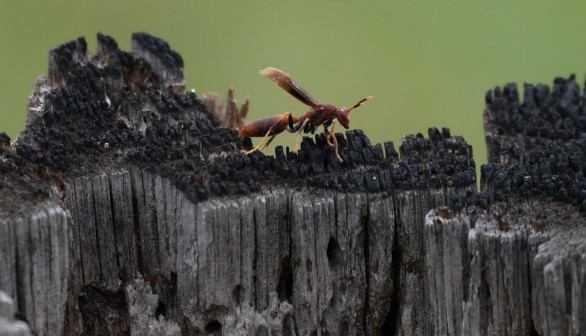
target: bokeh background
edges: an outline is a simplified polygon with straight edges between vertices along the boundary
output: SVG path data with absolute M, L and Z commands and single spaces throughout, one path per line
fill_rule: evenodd
M 91 51 L 95 50 L 97 31 L 113 36 L 122 49 L 129 50 L 131 32 L 144 31 L 165 39 L 184 57 L 187 86 L 198 93 L 215 92 L 225 96 L 228 87 L 233 87 L 240 102 L 247 95 L 251 101 L 249 120 L 289 111 L 301 115 L 307 108 L 258 74 L 258 70 L 270 65 L 285 70 L 320 101 L 347 106 L 367 95 L 376 96 L 366 106 L 352 113 L 351 127 L 364 129 L 374 143 L 393 140 L 397 148 L 402 134 L 426 132 L 429 126 L 450 127 L 453 135 L 462 135 L 473 145 L 477 167 L 487 160 L 481 120 L 486 90 L 514 81 L 522 88 L 523 82 L 552 84 L 554 77 L 575 73 L 582 83 L 586 69 L 586 43 L 582 40 L 586 30 L 586 2 L 500 1 L 316 1 L 298 0 L 285 2 L 264 0 L 248 1 L 27 1 L 3 2 L 0 6 L 0 38 L 2 42 L 0 58 L 0 129 L 14 138 L 24 127 L 27 99 L 38 76 L 47 73 L 48 50 L 79 36 L 85 36 Z M 277 144 L 292 145 L 295 137 L 287 133 L 275 139 Z

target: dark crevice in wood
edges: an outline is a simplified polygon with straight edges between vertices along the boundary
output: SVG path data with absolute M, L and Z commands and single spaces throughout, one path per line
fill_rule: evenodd
M 470 298 L 470 294 L 471 272 L 471 264 L 473 256 L 469 253 L 470 249 L 469 244 L 469 239 L 466 235 L 462 235 L 458 243 L 462 245 L 462 250 L 468 252 L 462 256 L 461 262 L 462 276 L 462 281 L 463 298 L 465 302 L 468 302 Z
M 237 305 L 241 305 L 244 301 L 244 295 L 246 290 L 242 285 L 237 285 L 234 291 L 234 298 Z M 255 255 L 254 259 L 252 263 L 252 269 L 257 270 L 256 263 L 257 235 L 257 225 L 254 213 L 252 210 L 253 214 L 254 237 L 254 247 Z M 244 242 L 243 233 L 245 225 L 243 222 L 242 216 L 239 221 L 239 241 Z M 251 293 L 253 302 L 253 305 L 256 309 L 258 306 L 258 297 L 256 292 Z M 243 261 L 244 257 L 241 253 L 239 256 L 239 264 L 241 269 L 246 267 Z M 256 281 L 256 276 L 254 276 L 253 279 L 254 288 L 258 288 Z M 242 272 L 240 275 L 240 281 L 242 284 L 245 280 L 243 277 Z
M 337 267 L 340 265 L 341 259 L 340 261 L 341 255 L 340 246 L 338 242 L 336 241 L 335 237 L 331 236 L 328 242 L 326 254 L 329 262 L 330 267 Z
M 21 260 L 22 256 L 20 256 L 18 244 L 14 244 L 15 268 L 15 276 L 14 280 L 16 284 L 16 299 L 18 303 L 16 311 L 17 318 L 28 323 L 25 313 L 26 311 L 23 306 L 25 302 L 25 292 L 26 288 L 21 284 L 24 284 L 24 272 L 22 268 L 25 263 Z M 12 238 L 14 242 L 18 242 L 16 231 Z
M 296 322 L 294 318 L 291 314 L 287 314 L 284 319 L 283 322 L 283 335 L 286 336 L 290 336 L 299 335 L 298 328 L 297 330 Z
M 135 240 L 136 247 L 137 269 L 141 274 L 145 275 L 145 269 L 143 265 L 143 249 L 142 242 L 140 237 L 142 237 L 141 233 L 140 212 L 138 198 L 138 187 L 136 184 L 134 174 L 136 173 L 131 173 L 132 177 L 130 179 L 131 183 L 132 205 L 132 211 L 133 227 L 134 237 L 138 238 Z
M 99 233 L 99 228 L 97 222 L 95 226 L 94 236 L 93 240 L 95 241 L 97 251 L 102 251 L 100 248 L 100 244 L 103 243 L 101 235 Z M 97 203 L 95 199 L 95 195 L 93 186 L 90 188 L 91 192 L 91 198 L 90 200 L 92 208 L 93 214 L 92 218 L 98 218 L 98 212 L 96 208 Z M 97 274 L 99 274 L 99 280 L 102 281 L 104 280 L 102 278 L 105 272 L 102 269 L 102 254 L 98 252 L 96 256 L 97 260 L 97 265 L 98 267 Z
M 258 255 L 260 252 L 258 237 L 258 232 L 259 220 L 257 217 L 257 212 L 253 210 L 252 213 L 252 217 L 254 232 L 254 252 L 252 262 L 252 270 L 258 270 L 259 266 L 257 265 L 258 261 Z M 257 308 L 259 307 L 259 303 L 262 299 L 257 292 L 254 292 L 253 303 L 254 307 Z M 253 276 L 253 282 L 254 288 L 258 288 L 258 276 L 255 271 L 255 273 Z M 241 228 L 240 232 L 240 241 L 244 241 L 242 236 L 244 231 Z M 243 259 L 242 261 L 243 256 L 241 254 L 240 259 L 240 264 L 243 268 Z M 243 229 L 242 219 L 241 221 L 241 227 Z M 281 297 L 278 298 L 281 299 Z
M 166 318 L 167 316 L 167 307 L 161 299 L 155 311 L 155 315 L 157 319 L 162 318 Z
M 264 326 L 260 326 L 257 330 L 255 334 L 255 336 L 270 336 L 270 334 L 268 328 Z
M 489 285 L 487 282 L 487 272 L 490 271 L 486 262 L 484 258 L 480 255 L 476 256 L 481 258 L 480 263 L 480 271 L 481 275 L 479 287 L 479 294 L 481 301 L 485 303 L 480 306 L 480 316 L 485 317 L 480 321 L 480 326 L 483 330 L 487 329 L 486 321 L 490 321 L 493 320 L 492 311 L 493 311 L 492 306 L 494 304 L 499 304 L 492 297 Z
M 313 235 L 312 240 L 313 240 L 312 249 L 306 256 L 305 267 L 308 275 L 316 274 L 315 278 L 311 277 L 308 277 L 308 282 L 307 287 L 310 291 L 314 292 L 317 297 L 321 296 L 323 289 L 319 285 L 320 282 L 318 274 L 313 270 L 319 267 L 318 257 L 323 253 L 320 248 L 317 237 L 319 230 L 319 218 L 316 218 L 316 210 L 314 201 L 310 201 L 311 205 L 311 220 L 308 220 L 304 213 L 304 221 L 312 226 L 308 235 L 309 236 Z M 315 310 L 317 321 L 315 327 L 316 329 L 311 332 L 317 334 L 317 328 L 322 329 L 323 313 L 324 308 L 320 299 L 314 301 L 316 306 Z
M 291 269 L 291 265 L 290 258 L 287 256 L 282 259 L 280 269 L 281 267 L 281 272 L 279 278 L 277 289 L 278 297 L 280 301 L 285 301 L 292 302 L 293 290 L 293 274 Z
M 115 204 L 116 200 L 113 191 L 112 180 L 111 175 L 108 175 L 107 181 L 108 183 L 108 189 L 110 201 L 110 207 L 112 214 L 113 231 L 114 239 L 114 247 L 116 263 L 116 268 L 118 271 L 118 278 L 124 282 L 128 281 L 130 276 L 127 271 L 126 266 L 123 261 L 120 260 L 123 253 L 127 251 L 121 251 L 121 247 L 116 243 L 123 238 L 118 236 L 119 230 L 115 228 L 126 223 L 119 223 L 115 218 L 117 217 L 115 213 L 116 209 Z
M 364 232 L 363 239 L 364 239 L 362 249 L 363 247 L 364 259 L 364 273 L 365 277 L 364 300 L 364 309 L 362 318 L 362 322 L 365 329 L 365 334 L 368 335 L 368 316 L 370 312 L 371 308 L 372 302 L 370 302 L 370 279 L 371 275 L 370 252 L 370 246 L 369 248 L 370 240 L 370 222 L 369 213 L 370 215 L 369 206 L 369 200 L 367 196 L 366 201 L 366 212 L 361 216 L 360 220 L 363 232 Z
M 539 334 L 535 326 L 535 321 L 531 318 L 529 322 L 528 334 L 531 336 L 538 336 Z M 528 281 L 529 293 L 533 293 L 534 291 L 534 285 L 532 281 Z M 529 303 L 528 308 L 529 312 L 529 316 L 533 316 L 533 305 Z M 526 269 L 527 274 L 531 274 L 531 262 L 528 262 L 527 265 L 527 271 Z M 528 259 L 531 260 L 529 257 L 529 252 L 530 254 L 529 248 L 527 252 L 528 256 Z
M 130 319 L 128 315 L 128 305 L 124 292 L 121 288 L 115 291 L 99 288 L 93 285 L 89 285 L 82 288 L 78 298 L 78 308 L 82 316 L 83 326 L 84 333 L 105 335 L 110 334 L 120 334 L 130 329 Z
M 286 219 L 287 239 L 287 254 L 283 258 L 286 263 L 281 271 L 286 270 L 284 276 L 282 272 L 279 279 L 279 287 L 281 290 L 276 292 L 279 294 L 279 300 L 283 301 L 287 300 L 287 302 L 292 303 L 294 294 L 293 269 L 292 261 L 293 255 L 293 241 L 292 243 L 293 230 L 292 226 L 293 220 L 293 204 L 292 200 L 293 194 L 291 193 L 286 197 L 287 221 Z M 297 319 L 293 315 L 287 314 L 282 322 L 293 329 L 288 331 L 293 335 L 299 335 L 300 333 Z M 283 286 L 281 286 L 281 279 L 283 279 Z M 281 299 L 283 297 L 286 299 Z
M 158 220 L 157 206 L 152 206 L 152 208 L 148 209 L 150 216 L 150 223 L 147 224 L 149 228 L 149 236 L 147 239 L 149 249 L 153 256 L 151 259 L 152 265 L 150 265 L 149 272 L 145 278 L 149 279 L 154 276 L 161 264 L 161 260 L 160 259 L 162 246 L 160 246 L 159 232 L 157 224 Z M 143 174 L 142 184 L 146 187 L 145 200 L 146 204 L 156 204 L 155 195 L 155 180 L 151 178 L 146 178 Z
M 401 274 L 403 262 L 402 251 L 398 243 L 399 239 L 400 214 L 398 205 L 394 207 L 395 228 L 393 235 L 393 250 L 391 256 L 392 261 L 391 268 L 392 293 L 391 298 L 391 304 L 381 329 L 381 335 L 396 335 L 400 333 L 399 325 L 401 301 L 402 301 L 401 293 L 402 291 Z M 398 204 L 395 198 L 394 204 Z
M 22 225 L 29 226 L 25 237 L 26 255 L 22 257 L 29 259 L 25 261 L 30 265 L 33 265 L 33 251 L 37 248 L 34 244 L 31 236 L 33 231 L 31 227 L 31 220 L 20 224 Z M 33 280 L 35 276 L 35 270 L 29 266 L 27 271 L 25 270 L 22 274 L 23 285 L 25 283 L 25 290 L 29 291 L 33 289 L 31 285 Z M 29 302 L 32 307 L 27 307 L 26 304 L 28 300 L 22 302 L 25 309 L 29 310 L 35 308 L 38 297 L 32 296 Z
M 245 289 L 243 286 L 239 285 L 237 285 L 233 290 L 233 295 L 234 301 L 237 306 L 243 304 L 244 295 L 245 293 Z

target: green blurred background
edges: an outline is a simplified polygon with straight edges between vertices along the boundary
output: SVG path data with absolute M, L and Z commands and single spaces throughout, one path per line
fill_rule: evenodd
M 238 101 L 249 95 L 251 102 L 249 120 L 289 111 L 301 115 L 307 108 L 258 74 L 258 70 L 272 65 L 288 72 L 320 101 L 347 106 L 367 95 L 376 96 L 366 106 L 352 113 L 351 127 L 364 129 L 374 143 L 393 140 L 397 146 L 402 135 L 421 132 L 425 134 L 429 126 L 450 127 L 453 135 L 463 135 L 474 147 L 477 166 L 486 161 L 482 124 L 485 91 L 495 86 L 511 82 L 551 83 L 554 77 L 575 73 L 582 82 L 586 68 L 584 34 L 586 30 L 586 2 L 474 1 L 287 1 L 115 1 L 104 1 L 37 1 L 3 2 L 0 11 L 0 36 L 2 43 L 0 70 L 0 128 L 14 138 L 24 127 L 27 100 L 37 76 L 47 73 L 47 50 L 79 36 L 86 36 L 91 52 L 95 51 L 95 36 L 98 31 L 113 36 L 122 49 L 129 50 L 131 32 L 144 31 L 167 40 L 184 58 L 187 85 L 199 94 L 212 91 L 225 96 L 228 87 L 235 88 Z M 274 143 L 288 145 L 294 142 L 294 135 L 283 134 Z

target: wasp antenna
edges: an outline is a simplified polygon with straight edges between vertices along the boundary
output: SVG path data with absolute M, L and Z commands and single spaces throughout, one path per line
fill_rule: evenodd
M 366 101 L 375 97 L 372 96 L 368 96 L 362 99 L 347 111 L 348 113 L 355 108 L 362 106 L 364 106 Z

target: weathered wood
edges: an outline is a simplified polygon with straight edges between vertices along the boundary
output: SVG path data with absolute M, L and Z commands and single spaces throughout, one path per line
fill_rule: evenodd
M 25 336 L 32 335 L 29 327 L 26 323 L 14 319 L 16 308 L 15 310 L 14 301 L 4 292 L 0 290 L 0 335 L 13 336 Z
M 169 283 L 175 273 L 178 315 L 188 316 L 196 329 L 204 330 L 217 322 L 220 326 L 238 317 L 239 312 L 231 308 L 236 304 L 254 307 L 259 311 L 267 310 L 273 299 L 290 300 L 293 306 L 289 310 L 297 323 L 297 333 L 309 333 L 323 323 L 327 329 L 363 334 L 365 326 L 382 325 L 390 303 L 391 284 L 389 260 L 392 252 L 393 228 L 392 204 L 388 199 L 376 197 L 371 201 L 363 194 L 336 195 L 330 192 L 319 195 L 291 190 L 274 190 L 267 194 L 221 201 L 211 200 L 194 206 L 180 192 L 174 197 L 155 196 L 173 193 L 165 192 L 165 182 L 157 176 L 142 172 L 141 178 L 119 178 L 132 173 L 117 171 L 118 179 L 136 181 L 132 187 L 140 208 L 154 214 L 164 214 L 166 209 L 181 209 L 175 219 L 159 220 L 154 223 L 152 217 L 139 215 L 137 224 L 140 228 L 150 225 L 155 235 L 162 236 L 164 232 L 173 232 L 169 237 L 173 244 L 154 242 L 159 247 L 151 257 L 142 251 L 153 248 L 152 239 L 136 239 L 142 242 L 136 254 L 152 264 L 143 272 L 155 278 L 166 275 Z M 68 198 L 84 203 L 99 194 L 119 197 L 112 189 L 97 193 L 81 193 L 74 189 L 75 195 Z M 92 226 L 93 222 L 84 217 L 94 215 L 83 212 L 73 216 L 73 222 L 85 226 Z M 371 244 L 365 243 L 367 225 L 376 235 Z M 372 297 L 374 302 L 383 301 L 385 305 L 365 306 L 365 295 Z M 160 247 L 166 245 L 176 247 L 176 254 L 170 255 L 162 252 Z M 366 282 L 365 265 L 369 265 L 371 283 Z M 307 284 L 307 288 L 293 289 L 295 283 Z M 114 280 L 104 277 L 100 282 L 107 284 Z M 92 257 L 93 250 L 79 248 Z M 170 290 L 157 283 L 157 289 L 161 291 Z M 92 236 L 97 240 L 100 234 L 97 230 Z M 361 208 L 361 212 L 349 211 L 355 207 Z M 267 316 L 261 314 L 259 318 L 267 320 Z M 103 227 L 113 227 L 110 222 Z
M 485 215 L 477 216 L 446 214 L 446 210 L 428 213 L 426 220 L 426 259 L 433 300 L 434 328 L 440 334 L 479 334 L 481 330 L 507 335 L 536 333 L 545 335 L 566 334 L 570 331 L 578 334 L 583 328 L 585 319 L 584 308 L 584 251 L 586 247 L 585 232 L 582 218 L 569 219 L 566 227 L 555 217 L 560 214 L 550 207 L 545 212 L 526 209 L 524 213 L 507 218 L 509 229 L 501 230 L 498 221 Z M 546 231 L 534 230 L 538 222 L 555 223 L 557 227 Z M 563 206 L 558 211 L 568 213 L 573 210 Z
M 1 277 L 2 289 L 9 296 L 16 299 L 16 309 L 26 320 L 34 330 L 45 330 L 49 333 L 61 334 L 63 329 L 64 307 L 68 289 L 67 280 L 69 265 L 69 255 L 67 249 L 69 239 L 67 227 L 69 218 L 65 210 L 53 202 L 38 205 L 37 210 L 31 209 L 31 213 L 25 216 L 5 217 L 0 220 L 2 231 L 0 242 L 1 249 L 0 260 L 2 267 Z
M 427 138 L 420 134 L 404 137 L 398 155 L 391 142 L 373 146 L 359 129 L 336 135 L 345 164 L 341 165 L 323 135 L 304 139 L 298 155 L 277 147 L 275 157 L 239 153 L 252 144 L 221 125 L 192 92 L 186 94 L 182 58 L 163 41 L 144 34 L 134 34 L 132 54 L 120 51 L 112 38 L 98 34 L 97 55 L 88 56 L 83 38 L 51 50 L 48 79 L 40 78 L 29 103 L 28 125 L 13 144 L 0 135 L 0 217 L 0 288 L 16 300 L 16 315 L 39 334 L 182 334 L 367 335 L 388 334 L 415 335 L 482 335 L 583 334 L 586 327 L 586 239 L 580 207 L 586 209 L 582 131 L 582 113 L 574 79 L 557 79 L 551 93 L 541 86 L 527 88 L 522 105 L 514 86 L 489 92 L 485 121 L 490 163 L 482 168 L 481 192 L 477 191 L 472 149 L 462 138 L 450 136 L 449 130 L 429 129 Z
M 454 215 L 444 210 L 430 212 L 426 219 L 426 255 L 428 274 L 432 287 L 435 320 L 434 327 L 441 334 L 501 334 L 508 335 L 529 334 L 552 335 L 580 334 L 584 332 L 584 254 L 586 230 L 584 220 L 575 207 L 554 202 L 546 196 L 575 205 L 583 201 L 583 173 L 576 167 L 583 166 L 584 149 L 580 122 L 584 117 L 578 106 L 579 89 L 572 76 L 567 80 L 557 78 L 550 97 L 548 87 L 526 85 L 524 102 L 520 104 L 515 86 L 511 84 L 487 93 L 487 108 L 485 114 L 485 127 L 489 149 L 489 164 L 483 167 L 482 193 L 478 196 L 494 201 L 508 202 L 495 205 L 490 214 L 469 208 L 470 213 Z M 462 302 L 462 309 L 454 303 Z

